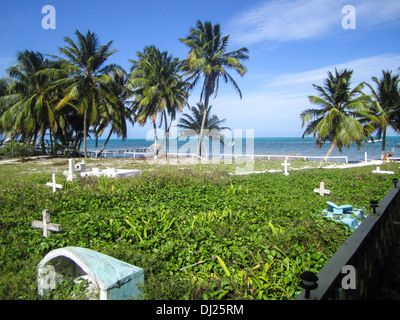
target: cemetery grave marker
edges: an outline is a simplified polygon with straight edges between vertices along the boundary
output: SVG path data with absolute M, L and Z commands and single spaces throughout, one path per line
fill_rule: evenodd
M 67 181 L 72 181 L 77 178 L 76 174 L 79 173 L 81 177 L 90 176 L 95 176 L 97 177 L 102 176 L 114 178 L 125 177 L 134 177 L 141 174 L 142 172 L 141 170 L 123 169 L 110 168 L 104 169 L 95 168 L 91 169 L 87 169 L 84 162 L 79 163 L 75 165 L 74 159 L 69 159 L 69 170 L 63 172 L 66 177 L 67 175 Z
M 91 170 L 85 170 L 87 171 L 81 173 L 82 178 L 83 177 L 88 176 L 95 176 L 97 177 L 102 176 L 114 178 L 125 177 L 134 177 L 141 174 L 143 172 L 140 170 L 122 169 L 110 168 L 104 169 L 94 168 Z
M 373 173 L 388 174 L 395 174 L 395 172 L 393 171 L 386 171 L 380 170 L 380 166 L 379 168 L 378 166 L 376 170 L 373 170 Z
M 40 228 L 43 229 L 43 237 L 47 237 L 51 234 L 50 231 L 54 231 L 57 232 L 61 231 L 61 225 L 59 224 L 50 223 L 50 214 L 49 210 L 46 209 L 42 211 L 42 221 L 32 221 L 32 227 L 36 228 Z
M 87 280 L 90 285 L 88 294 L 91 295 L 95 294 L 101 300 L 114 300 L 141 299 L 142 294 L 141 287 L 144 283 L 144 270 L 140 268 L 109 256 L 86 248 L 76 247 L 64 247 L 49 252 L 39 263 L 37 267 L 38 283 L 38 293 L 42 296 L 50 290 L 54 289 L 55 283 L 64 277 L 73 279 L 76 283 L 83 279 Z M 51 265 L 55 263 L 53 267 Z
M 87 171 L 89 169 L 86 169 L 86 164 L 82 159 L 81 163 L 76 164 L 75 167 L 75 172 L 79 173 Z
M 287 176 L 289 175 L 289 173 L 287 169 L 288 169 L 288 166 L 290 166 L 290 163 L 287 162 L 287 158 L 286 158 L 284 163 L 282 164 L 281 165 L 285 167 L 285 170 L 284 175 Z
M 76 179 L 75 168 L 75 160 L 73 159 L 69 159 L 69 167 L 68 171 L 63 171 L 64 175 L 66 175 L 67 179 L 67 181 L 74 181 L 72 180 Z
M 55 192 L 57 188 L 61 189 L 64 187 L 60 184 L 57 184 L 55 178 L 55 174 L 52 174 L 52 182 L 46 182 L 46 186 L 49 186 L 53 188 L 53 193 Z
M 329 190 L 325 189 L 325 185 L 324 182 L 321 182 L 320 184 L 320 188 L 318 189 L 319 188 L 314 189 L 314 192 L 319 193 L 323 198 L 325 194 L 329 194 L 332 192 Z

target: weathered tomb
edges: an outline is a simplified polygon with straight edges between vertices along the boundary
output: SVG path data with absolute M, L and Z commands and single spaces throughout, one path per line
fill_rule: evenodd
M 81 177 L 90 176 L 94 176 L 98 177 L 102 176 L 115 178 L 124 177 L 133 177 L 141 174 L 143 172 L 140 170 L 123 169 L 109 168 L 105 169 L 93 168 L 92 170 L 88 170 L 83 172 L 81 172 Z
M 94 168 L 89 170 L 84 162 L 79 163 L 75 165 L 74 159 L 69 159 L 69 167 L 68 171 L 63 172 L 66 177 L 68 181 L 73 181 L 79 173 L 81 177 L 90 176 L 98 177 L 102 176 L 114 178 L 134 177 L 141 174 L 143 172 L 140 170 L 108 168 L 104 169 Z
M 55 284 L 65 278 L 73 279 L 78 282 L 82 279 L 86 280 L 90 283 L 91 295 L 97 295 L 99 300 L 116 300 L 141 299 L 141 292 L 140 287 L 144 282 L 144 270 L 140 268 L 106 255 L 86 248 L 76 247 L 66 247 L 51 251 L 40 261 L 37 267 L 38 283 L 38 291 L 39 295 L 43 295 L 50 290 L 55 289 Z

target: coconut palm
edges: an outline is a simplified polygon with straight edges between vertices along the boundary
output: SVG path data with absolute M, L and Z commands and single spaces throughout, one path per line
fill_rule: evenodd
M 60 120 L 60 127 L 63 129 L 59 132 L 57 132 L 57 137 L 61 147 L 68 153 L 74 152 L 75 153 L 79 153 L 80 148 L 82 144 L 84 138 L 83 121 L 83 115 L 79 114 L 77 110 L 72 105 L 68 104 L 61 109 L 62 113 L 62 117 Z
M 153 124 L 155 144 L 154 142 L 155 155 L 158 155 L 157 140 L 157 134 L 156 119 L 158 114 L 160 114 L 165 127 L 165 136 L 164 143 L 166 148 L 168 134 L 170 126 L 167 125 L 167 113 L 170 115 L 171 121 L 175 119 L 177 110 L 179 113 L 187 103 L 188 93 L 187 89 L 189 85 L 188 82 L 184 81 L 179 73 L 180 64 L 178 59 L 174 58 L 165 51 L 162 52 L 153 45 L 144 47 L 143 52 L 137 52 L 138 60 L 128 60 L 132 63 L 130 79 L 130 85 L 135 96 L 134 103 L 135 118 L 138 123 L 144 125 L 150 118 Z
M 397 125 L 396 121 L 400 114 L 400 95 L 399 91 L 400 77 L 399 75 L 392 75 L 390 71 L 382 71 L 382 78 L 373 77 L 372 79 L 376 86 L 376 91 L 368 82 L 367 85 L 371 90 L 373 100 L 370 108 L 373 115 L 372 123 L 373 129 L 377 131 L 378 138 L 382 140 L 382 153 L 381 157 L 383 158 L 385 154 L 386 142 L 386 136 L 387 128 L 391 127 L 400 133 L 400 130 Z
M 57 117 L 54 110 L 54 96 L 52 92 L 48 90 L 53 78 L 41 72 L 48 68 L 52 64 L 41 53 L 26 50 L 17 54 L 17 63 L 8 69 L 11 80 L 9 87 L 9 94 L 2 97 L 2 103 L 8 105 L 7 111 L 3 113 L 1 120 L 3 129 L 13 135 L 21 135 L 21 140 L 32 139 L 34 145 L 39 132 L 42 137 L 42 147 L 44 153 L 44 137 L 48 128 L 50 136 L 52 151 L 53 147 L 52 138 L 58 127 Z
M 7 78 L 0 78 L 0 120 L 1 118 L 1 117 L 7 109 L 8 108 L 8 104 L 6 100 L 6 97 L 10 94 L 9 81 Z M 0 134 L 4 133 L 3 132 L 1 121 L 0 122 Z
M 204 137 L 208 137 L 214 139 L 219 139 L 223 143 L 224 136 L 222 133 L 223 130 L 230 130 L 230 128 L 221 125 L 227 120 L 225 119 L 219 119 L 218 116 L 211 114 L 212 105 L 209 105 L 205 113 L 205 108 L 202 103 L 198 103 L 196 107 L 192 107 L 191 110 L 192 115 L 184 113 L 177 126 L 181 129 L 180 136 L 192 136 L 199 135 L 201 131 L 202 122 L 205 114 L 204 131 Z
M 328 71 L 328 76 L 324 82 L 324 87 L 313 84 L 319 96 L 309 96 L 309 101 L 320 108 L 314 109 L 307 109 L 301 113 L 302 127 L 307 126 L 303 134 L 303 138 L 307 135 L 312 134 L 316 140 L 317 148 L 321 147 L 326 141 L 330 141 L 331 145 L 325 157 L 329 157 L 334 148 L 338 148 L 341 153 L 343 146 L 349 147 L 351 143 L 356 143 L 359 149 L 361 146 L 361 141 L 366 141 L 370 134 L 368 127 L 364 127 L 359 119 L 369 117 L 370 115 L 367 104 L 368 100 L 368 96 L 361 91 L 363 88 L 363 83 L 358 84 L 355 88 L 351 89 L 351 84 L 350 82 L 353 71 L 345 69 L 339 73 L 336 69 L 334 74 Z
M 3 133 L 4 135 L 5 131 L 3 128 L 1 119 L 3 114 L 5 113 L 8 107 L 8 104 L 6 100 L 5 102 L 5 98 L 10 94 L 9 87 L 9 80 L 6 78 L 0 78 L 0 140 L 3 140 Z M 1 143 L 3 141 L 0 141 L 0 145 Z
M 195 28 L 191 28 L 189 36 L 185 38 L 179 39 L 182 43 L 189 47 L 189 52 L 186 59 L 184 60 L 183 69 L 190 76 L 188 80 L 192 80 L 191 90 L 203 76 L 204 79 L 200 96 L 200 102 L 202 102 L 207 110 L 208 108 L 210 96 L 214 94 L 214 98 L 218 97 L 219 81 L 222 77 L 225 83 L 231 83 L 238 93 L 241 99 L 242 95 L 239 87 L 231 75 L 226 71 L 229 69 L 236 71 L 242 78 L 247 71 L 242 62 L 248 59 L 248 49 L 244 47 L 237 50 L 227 51 L 229 36 L 222 36 L 221 30 L 219 24 L 212 25 L 211 21 L 207 21 L 203 24 L 199 19 Z M 202 143 L 204 126 L 206 119 L 206 113 L 204 113 L 202 121 L 197 150 L 198 156 L 201 156 L 201 147 Z
M 109 133 L 98 155 L 100 155 L 104 150 L 112 134 L 116 134 L 118 137 L 122 137 L 123 141 L 127 136 L 127 125 L 126 120 L 129 120 L 132 125 L 134 124 L 132 113 L 127 107 L 128 100 L 132 94 L 132 93 L 127 87 L 128 78 L 126 72 L 122 69 L 112 69 L 111 74 L 112 80 L 105 87 L 105 108 L 103 109 L 102 120 L 96 132 L 97 137 L 100 136 L 109 125 L 111 126 Z
M 65 37 L 66 46 L 58 49 L 64 57 L 52 56 L 64 62 L 64 69 L 52 70 L 52 72 L 67 72 L 68 76 L 55 82 L 55 86 L 59 86 L 63 88 L 64 92 L 64 97 L 57 103 L 56 109 L 60 109 L 68 104 L 73 104 L 81 115 L 83 115 L 84 151 L 85 159 L 87 156 L 87 144 L 86 142 L 90 125 L 96 126 L 99 123 L 101 111 L 100 109 L 104 107 L 104 87 L 112 78 L 106 73 L 117 67 L 114 65 L 105 65 L 107 59 L 117 51 L 110 49 L 112 40 L 105 45 L 101 45 L 96 34 L 89 31 L 84 35 L 76 29 L 77 42 L 74 42 L 70 37 Z

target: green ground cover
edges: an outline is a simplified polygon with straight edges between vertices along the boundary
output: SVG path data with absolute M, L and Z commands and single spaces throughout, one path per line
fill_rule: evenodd
M 135 167 L 144 170 L 142 175 L 127 179 L 87 178 L 67 183 L 61 173 L 67 169 L 67 159 L 47 159 L 15 164 L 0 164 L 0 299 L 37 299 L 36 266 L 46 253 L 54 249 L 67 246 L 87 247 L 145 269 L 144 299 L 294 299 L 299 292 L 299 275 L 306 270 L 318 272 L 351 233 L 347 227 L 321 217 L 318 213 L 327 208 L 326 201 L 332 201 L 338 204 L 351 204 L 356 207 L 368 206 L 371 199 L 381 200 L 392 185 L 392 175 L 372 174 L 373 166 L 344 169 L 324 169 L 318 168 L 290 171 L 290 176 L 284 176 L 282 172 L 235 176 L 227 173 L 234 171 L 233 165 L 176 165 L 172 166 L 143 163 L 119 162 L 117 167 Z M 51 234 L 50 238 L 43 238 L 40 229 L 31 228 L 31 221 L 40 220 L 42 209 L 49 209 L 54 223 L 62 224 L 63 232 Z M 64 189 L 53 194 L 51 189 L 44 184 L 51 180 L 51 172 L 57 172 L 57 183 L 64 183 Z M 331 192 L 323 198 L 313 192 L 322 180 Z M 67 293 L 61 289 L 55 292 L 47 299 L 68 299 Z M 256 162 L 257 168 L 277 167 L 277 162 Z M 397 164 L 381 165 L 382 170 L 398 170 Z M 303 166 L 315 166 L 315 162 L 304 161 Z M 95 163 L 88 160 L 88 166 Z

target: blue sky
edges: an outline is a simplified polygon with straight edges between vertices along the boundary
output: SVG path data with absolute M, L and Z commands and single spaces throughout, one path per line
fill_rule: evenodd
M 128 59 L 135 58 L 136 52 L 151 44 L 179 58 L 185 58 L 188 49 L 176 39 L 188 36 L 190 27 L 194 26 L 198 19 L 220 24 L 224 35 L 230 34 L 229 51 L 245 46 L 249 49 L 250 59 L 244 63 L 249 70 L 243 78 L 232 71 L 232 75 L 240 86 L 243 96 L 241 100 L 230 84 L 222 84 L 217 98 L 211 101 L 214 113 L 228 121 L 224 124 L 233 129 L 241 130 L 252 129 L 255 137 L 300 137 L 304 130 L 301 126 L 300 113 L 310 106 L 307 96 L 315 94 L 312 84 L 322 84 L 327 72 L 346 68 L 353 70 L 353 86 L 363 81 L 371 82 L 373 76 L 380 77 L 382 70 L 391 70 L 396 74 L 400 65 L 400 0 L 345 0 L 282 0 L 278 1 L 240 0 L 208 0 L 196 1 L 190 0 L 150 1 L 54 0 L 0 0 L 0 76 L 5 76 L 7 68 L 14 63 L 17 52 L 27 49 L 52 54 L 59 54 L 58 48 L 65 45 L 64 36 L 75 38 L 75 30 L 85 33 L 89 30 L 98 34 L 102 45 L 113 39 L 112 48 L 119 51 L 110 58 L 111 63 L 116 63 L 129 70 Z M 52 5 L 56 10 L 56 29 L 42 29 L 42 20 L 45 15 L 41 12 L 44 5 Z M 348 4 L 354 8 L 355 29 L 343 29 L 342 21 L 347 21 L 348 12 L 341 9 Z M 129 132 L 129 138 L 145 138 L 151 126 L 139 127 L 135 125 Z M 200 96 L 197 89 L 191 94 L 190 105 L 195 105 Z

